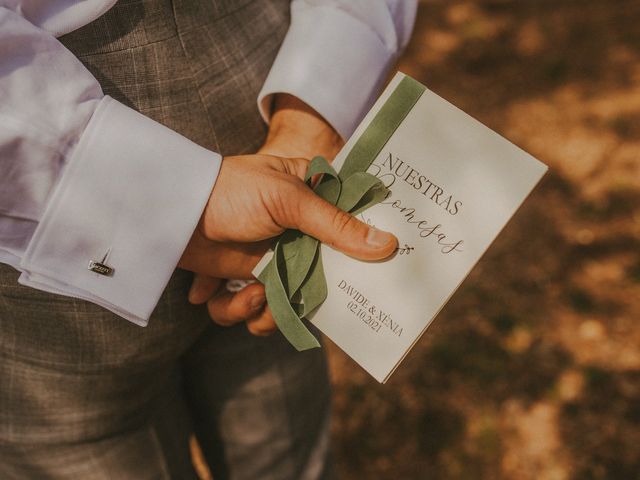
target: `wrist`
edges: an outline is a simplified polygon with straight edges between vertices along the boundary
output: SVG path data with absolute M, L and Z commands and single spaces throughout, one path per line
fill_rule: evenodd
M 284 94 L 277 94 L 274 100 L 268 135 L 262 152 L 276 154 L 282 156 L 310 158 L 317 155 L 322 155 L 329 159 L 333 159 L 344 143 L 334 128 L 318 113 L 308 105 L 292 95 Z

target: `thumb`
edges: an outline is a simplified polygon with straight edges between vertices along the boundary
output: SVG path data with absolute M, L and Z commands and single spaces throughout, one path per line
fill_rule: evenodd
M 309 187 L 300 188 L 302 198 L 299 198 L 299 205 L 304 206 L 298 209 L 298 219 L 294 227 L 330 246 L 350 256 L 364 260 L 377 260 L 385 258 L 392 254 L 397 247 L 398 242 L 396 237 L 392 234 L 372 227 L 362 222 L 355 217 L 331 204 L 317 195 Z

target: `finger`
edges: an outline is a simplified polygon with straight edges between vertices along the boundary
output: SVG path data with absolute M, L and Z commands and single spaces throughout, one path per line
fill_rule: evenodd
M 201 274 L 195 274 L 193 281 L 188 294 L 188 299 L 191 304 L 203 304 L 213 297 L 220 287 L 222 282 L 221 279 Z
M 270 241 L 247 243 L 223 243 L 210 241 L 197 231 L 196 231 L 190 240 L 189 245 L 183 254 L 178 265 L 180 268 L 214 277 L 223 278 L 253 279 L 252 270 L 270 246 Z
M 306 186 L 300 185 L 298 197 L 295 201 L 298 207 L 295 211 L 297 217 L 290 228 L 296 228 L 308 234 L 346 254 L 364 260 L 377 260 L 385 258 L 392 254 L 397 247 L 398 242 L 396 237 L 392 234 L 367 225 L 348 213 L 325 201 Z
M 255 266 L 267 251 L 270 245 L 270 241 L 260 242 L 239 244 L 227 243 L 217 243 L 212 245 L 210 251 L 204 252 L 200 267 L 216 272 L 221 278 L 253 279 L 252 271 Z
M 264 288 L 262 284 L 257 283 L 248 286 L 237 293 L 225 292 L 211 299 L 207 302 L 207 306 L 209 314 L 213 321 L 218 324 L 224 326 L 230 326 L 240 322 L 248 320 L 259 315 L 263 310 L 266 303 Z
M 257 317 L 247 320 L 247 327 L 250 333 L 257 336 L 264 336 L 269 335 L 273 333 L 277 330 L 277 326 L 272 316 L 272 314 L 268 306 L 263 310 L 261 315 Z

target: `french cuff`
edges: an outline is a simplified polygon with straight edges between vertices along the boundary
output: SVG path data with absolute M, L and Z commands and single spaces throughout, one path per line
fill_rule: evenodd
M 264 121 L 269 122 L 273 95 L 277 93 L 287 93 L 297 97 L 313 108 L 329 122 L 344 139 L 348 139 L 374 102 L 395 54 L 386 47 L 378 35 L 367 25 L 342 10 L 323 5 L 311 6 L 293 3 L 292 8 L 292 23 L 258 98 L 258 106 Z
M 20 283 L 50 292 L 81 298 L 98 304 L 139 325 L 146 325 L 200 218 L 220 168 L 221 156 L 197 145 L 184 137 L 107 96 L 101 101 L 71 155 L 56 186 L 19 266 L 22 273 Z M 100 272 L 100 268 L 89 269 L 90 262 L 97 262 L 107 267 Z

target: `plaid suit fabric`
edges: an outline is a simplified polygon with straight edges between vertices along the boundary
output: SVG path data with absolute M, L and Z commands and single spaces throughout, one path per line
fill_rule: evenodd
M 256 98 L 288 28 L 288 1 L 204 0 L 121 0 L 106 14 L 90 24 L 63 37 L 62 42 L 77 55 L 100 82 L 105 93 L 179 132 L 199 144 L 224 155 L 254 152 L 260 145 L 267 130 L 256 108 Z
M 252 337 L 243 325 L 225 329 L 212 324 L 204 307 L 189 305 L 186 298 L 192 274 L 176 270 L 146 328 L 140 328 L 91 303 L 30 289 L 17 284 L 18 273 L 0 264 L 0 479 L 188 479 L 196 477 L 189 457 L 188 436 L 195 431 L 216 479 L 274 479 L 329 478 L 328 445 L 329 392 L 325 359 L 321 351 L 295 352 L 279 334 L 264 338 Z M 60 39 L 99 80 L 105 93 L 179 132 L 196 142 L 225 155 L 256 151 L 267 131 L 258 113 L 255 100 L 288 27 L 288 1 L 197 0 L 123 0 L 98 20 Z

